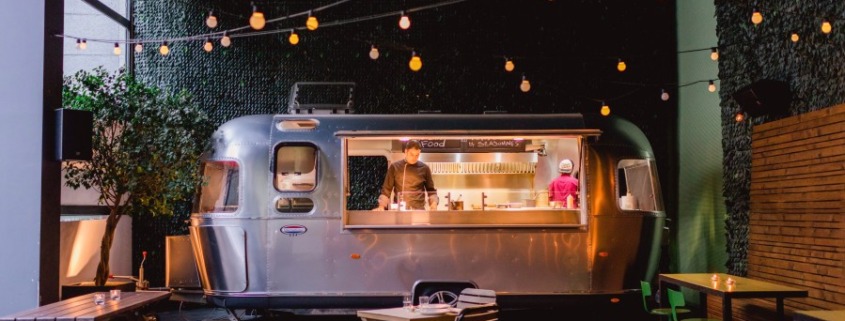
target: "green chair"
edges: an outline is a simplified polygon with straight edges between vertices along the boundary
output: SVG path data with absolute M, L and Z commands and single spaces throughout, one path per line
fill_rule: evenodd
M 685 306 L 685 300 L 682 292 L 673 290 L 671 289 L 667 289 L 668 293 L 668 299 L 670 306 L 671 311 L 672 321 L 679 321 L 677 315 L 682 309 L 677 308 Z M 717 319 L 700 318 L 688 318 L 680 321 L 721 321 Z M 707 307 L 702 307 L 705 309 Z
M 671 316 L 672 312 L 672 308 L 656 308 L 652 309 L 649 307 L 647 298 L 652 296 L 652 292 L 651 288 L 650 283 L 645 281 L 641 281 L 641 288 L 643 304 L 644 310 L 649 314 L 657 316 L 661 318 Z M 678 309 L 677 313 L 681 314 L 691 312 L 687 309 Z

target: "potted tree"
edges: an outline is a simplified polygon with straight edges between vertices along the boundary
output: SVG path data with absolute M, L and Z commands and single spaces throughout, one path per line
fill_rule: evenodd
M 92 160 L 85 162 L 67 162 L 63 167 L 67 186 L 76 189 L 81 187 L 92 188 L 99 194 L 99 203 L 107 207 L 109 211 L 100 247 L 100 258 L 93 284 L 97 286 L 104 286 L 110 276 L 109 257 L 116 227 L 123 216 L 162 215 L 172 215 L 176 204 L 190 201 L 201 180 L 198 164 L 203 147 L 211 129 L 209 118 L 198 106 L 192 103 L 191 95 L 184 91 L 169 93 L 152 86 L 144 85 L 123 70 L 110 74 L 101 67 L 90 71 L 81 71 L 65 79 L 63 89 L 63 108 L 92 111 L 94 120 L 92 148 L 93 152 Z

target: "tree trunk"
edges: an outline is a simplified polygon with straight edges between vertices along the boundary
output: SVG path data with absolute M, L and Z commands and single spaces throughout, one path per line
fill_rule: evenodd
M 116 228 L 121 216 L 117 212 L 118 209 L 117 206 L 110 208 L 110 213 L 107 219 L 106 226 L 103 237 L 102 238 L 100 250 L 100 258 L 94 282 L 98 286 L 104 286 L 110 275 L 109 261 L 110 259 L 110 251 L 113 241 Z

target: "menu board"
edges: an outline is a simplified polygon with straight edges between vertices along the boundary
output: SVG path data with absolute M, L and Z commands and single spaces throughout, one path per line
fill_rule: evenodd
M 525 151 L 525 140 L 503 139 L 479 139 L 477 140 L 466 140 L 465 150 L 468 152 L 495 151 L 511 151 L 516 152 Z
M 420 139 L 419 141 L 423 151 L 427 153 L 471 153 L 494 152 L 524 152 L 526 143 L 524 140 L 504 139 Z M 397 142 L 398 148 L 401 149 L 401 142 Z

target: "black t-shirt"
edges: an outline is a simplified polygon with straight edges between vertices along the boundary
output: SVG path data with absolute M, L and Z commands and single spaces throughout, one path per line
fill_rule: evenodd
M 433 183 L 431 171 L 429 167 L 421 161 L 411 164 L 402 159 L 390 165 L 384 181 L 381 194 L 390 197 L 391 192 L 396 192 L 397 198 L 400 193 L 405 201 L 408 209 L 424 209 L 425 203 L 425 194 L 429 194 L 432 197 L 436 196 L 436 190 Z

